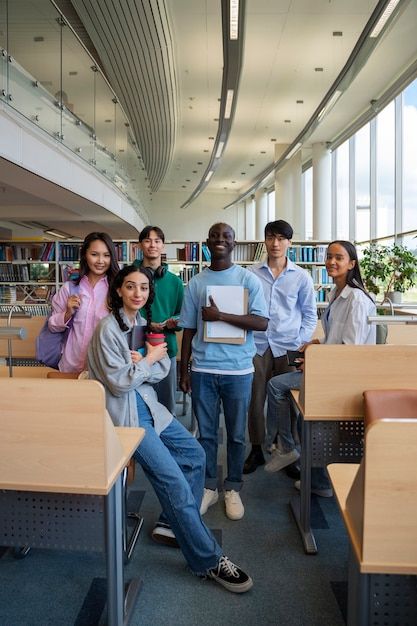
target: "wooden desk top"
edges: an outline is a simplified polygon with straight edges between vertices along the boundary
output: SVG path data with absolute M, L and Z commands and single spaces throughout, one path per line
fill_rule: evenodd
M 59 481 L 55 481 L 52 467 L 49 475 L 50 480 L 34 482 L 29 479 L 31 463 L 35 463 L 44 466 L 43 470 L 48 469 L 47 464 L 50 463 L 53 467 L 56 456 L 63 452 L 59 447 L 54 454 L 49 454 L 47 458 L 40 458 L 36 459 L 27 457 L 18 465 L 14 474 L 6 480 L 0 473 L 0 489 L 19 491 L 25 491 L 98 495 L 107 495 L 111 489 L 116 479 L 128 463 L 134 452 L 144 437 L 145 433 L 144 428 L 114 428 L 122 449 L 122 455 L 110 472 L 107 484 L 103 487 L 102 481 L 96 481 L 92 471 L 89 483 L 85 479 L 84 467 L 77 466 L 76 459 L 71 459 L 67 456 L 65 473 Z M 51 448 L 54 442 L 51 441 Z M 25 469 L 29 471 L 19 471 Z
M 358 536 L 346 510 L 346 501 L 354 480 L 359 468 L 359 464 L 344 464 L 339 463 L 327 465 L 327 469 L 334 491 L 338 505 L 350 539 L 357 561 L 361 564 L 362 556 L 362 538 Z

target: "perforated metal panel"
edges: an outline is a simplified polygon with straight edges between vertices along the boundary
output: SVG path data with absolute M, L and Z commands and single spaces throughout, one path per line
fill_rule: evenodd
M 417 622 L 417 576 L 370 574 L 370 589 L 369 626 L 416 626 Z
M 357 421 L 320 421 L 311 423 L 312 443 L 312 467 L 323 466 L 335 462 L 357 462 L 362 458 L 363 454 L 364 425 L 362 420 Z
M 28 545 L 32 547 L 89 551 L 104 551 L 104 498 L 100 496 L 26 492 L 0 491 L 0 545 L 13 546 L 21 546 Z

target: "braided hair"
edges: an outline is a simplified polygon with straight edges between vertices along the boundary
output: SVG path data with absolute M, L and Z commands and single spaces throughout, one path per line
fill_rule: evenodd
M 122 299 L 116 291 L 121 288 L 126 277 L 132 273 L 137 272 L 144 274 L 149 279 L 149 296 L 145 306 L 147 324 L 146 329 L 149 333 L 152 318 L 151 313 L 151 308 L 154 298 L 154 294 L 153 277 L 151 272 L 148 268 L 141 266 L 129 265 L 122 268 L 113 279 L 110 285 L 108 297 L 108 305 L 111 312 L 115 317 L 121 330 L 125 331 L 129 330 L 127 326 L 124 322 L 120 314 L 120 309 L 123 305 Z

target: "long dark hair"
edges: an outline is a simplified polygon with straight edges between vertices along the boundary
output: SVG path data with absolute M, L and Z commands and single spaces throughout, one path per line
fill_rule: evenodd
M 151 307 L 154 297 L 154 290 L 152 273 L 148 268 L 141 266 L 129 265 L 122 268 L 113 279 L 110 285 L 108 297 L 108 305 L 111 312 L 115 317 L 122 331 L 126 331 L 129 330 L 120 315 L 120 309 L 123 305 L 122 299 L 116 291 L 122 287 L 125 278 L 133 272 L 138 272 L 143 274 L 149 279 L 149 296 L 144 308 L 146 312 L 147 325 L 146 329 L 149 333 L 152 318 L 151 313 Z
M 84 240 L 80 250 L 80 257 L 79 278 L 75 281 L 78 285 L 83 276 L 88 275 L 89 271 L 86 255 L 90 245 L 95 241 L 100 240 L 105 244 L 110 254 L 111 263 L 108 269 L 106 272 L 109 284 L 119 271 L 119 267 L 116 252 L 113 241 L 107 233 L 103 232 L 92 232 L 87 235 Z
M 343 240 L 334 240 L 328 246 L 328 250 L 332 244 L 336 244 L 341 245 L 345 249 L 348 254 L 351 261 L 355 261 L 355 266 L 348 271 L 346 280 L 346 284 L 353 288 L 359 289 L 365 293 L 371 300 L 373 302 L 372 298 L 366 289 L 362 278 L 359 263 L 356 247 L 349 241 Z

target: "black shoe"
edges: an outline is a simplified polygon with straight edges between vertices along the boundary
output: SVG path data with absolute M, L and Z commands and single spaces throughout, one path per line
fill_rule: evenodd
M 295 480 L 299 480 L 300 478 L 300 467 L 298 463 L 292 463 L 292 464 L 286 467 L 284 471 L 286 472 L 287 476 Z
M 172 547 L 179 548 L 179 545 L 173 532 L 171 528 L 168 524 L 162 522 L 158 522 L 155 526 L 152 532 L 152 538 L 155 542 Z
M 253 582 L 249 575 L 248 575 L 236 565 L 232 563 L 227 556 L 221 556 L 217 566 L 214 568 L 208 571 L 207 576 L 217 582 L 231 592 L 238 593 L 243 593 L 249 590 L 253 586 Z
M 253 447 L 246 460 L 244 464 L 243 470 L 243 474 L 248 474 L 252 473 L 260 466 L 264 465 L 265 461 L 262 449 L 253 449 Z

